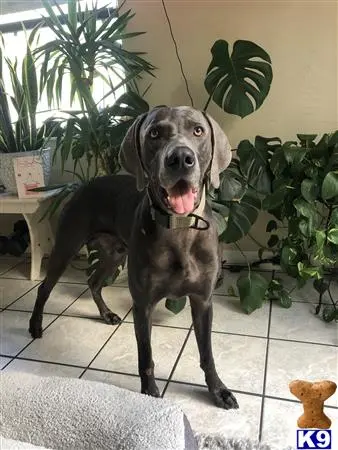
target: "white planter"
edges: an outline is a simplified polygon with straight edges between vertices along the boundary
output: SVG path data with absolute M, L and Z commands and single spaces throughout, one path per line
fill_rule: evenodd
M 49 181 L 51 170 L 51 165 L 52 161 L 50 148 L 45 148 L 45 149 L 27 152 L 9 153 L 0 153 L 0 179 L 5 187 L 7 193 L 17 194 L 17 189 L 15 176 L 14 169 L 13 158 L 29 156 L 41 156 L 45 185 L 47 185 Z

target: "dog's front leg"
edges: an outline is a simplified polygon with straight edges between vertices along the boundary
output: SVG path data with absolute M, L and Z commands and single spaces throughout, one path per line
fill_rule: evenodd
M 139 373 L 141 380 L 141 391 L 142 393 L 156 397 L 160 397 L 160 394 L 154 378 L 154 363 L 152 358 L 151 339 L 151 331 L 152 323 L 151 318 L 153 309 L 152 305 L 134 304 L 133 311 L 135 332 L 137 341 L 138 353 L 138 363 Z
M 216 405 L 225 409 L 235 409 L 239 407 L 236 399 L 227 387 L 223 383 L 220 379 L 216 370 L 212 351 L 211 334 L 213 312 L 211 298 L 206 300 L 198 296 L 190 296 L 193 324 L 200 356 L 200 365 L 205 374 L 206 383 Z

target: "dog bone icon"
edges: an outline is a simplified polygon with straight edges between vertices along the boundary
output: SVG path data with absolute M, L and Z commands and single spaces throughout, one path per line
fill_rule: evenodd
M 337 386 L 334 382 L 327 380 L 316 382 L 310 382 L 302 380 L 294 380 L 289 385 L 290 392 L 300 400 L 303 405 L 304 413 L 298 418 L 297 423 L 298 427 L 307 429 L 310 428 L 329 429 L 331 425 L 331 421 L 325 414 L 323 410 L 324 408 L 324 402 L 333 395 L 336 390 Z

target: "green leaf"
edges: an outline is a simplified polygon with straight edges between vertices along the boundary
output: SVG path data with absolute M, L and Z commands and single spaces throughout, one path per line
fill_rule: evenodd
M 77 10 L 76 6 L 77 1 L 75 0 L 68 0 L 68 18 L 69 22 L 74 30 L 76 29 L 77 25 Z
M 292 299 L 288 292 L 284 290 L 283 291 L 279 293 L 279 304 L 284 308 L 290 308 L 292 304 Z
M 223 40 L 217 40 L 211 48 L 212 60 L 208 68 L 204 84 L 209 96 L 213 99 L 216 104 L 226 112 L 237 115 L 243 118 L 258 109 L 263 103 L 269 92 L 271 83 L 273 78 L 270 57 L 263 49 L 254 43 L 249 41 L 239 40 L 235 42 L 231 56 L 229 53 L 229 46 L 227 42 Z
M 283 172 L 288 166 L 288 164 L 285 157 L 284 150 L 281 148 L 277 148 L 273 155 L 272 156 L 270 162 L 270 167 L 272 171 L 275 176 L 276 177 L 280 176 Z
M 290 267 L 291 266 L 295 266 L 299 260 L 300 258 L 298 254 L 297 249 L 288 245 L 284 245 L 281 251 L 281 259 L 280 263 L 283 270 L 287 272 Z
M 315 205 L 307 202 L 307 201 L 300 198 L 298 198 L 294 200 L 293 204 L 299 213 L 303 216 L 307 218 L 314 224 L 319 224 L 320 222 L 320 217 L 316 209 Z
M 268 153 L 266 147 L 262 151 L 262 149 L 253 145 L 248 140 L 244 140 L 239 143 L 237 153 L 240 159 L 240 168 L 243 175 L 247 178 L 249 185 L 261 193 L 266 194 L 271 193 L 271 185 L 270 174 L 268 166 Z
M 326 238 L 326 236 L 325 231 L 321 230 L 316 230 L 315 234 L 316 242 L 317 247 L 320 249 L 324 246 Z
M 273 192 L 265 197 L 262 203 L 262 206 L 264 210 L 270 211 L 274 210 L 283 204 L 285 200 L 286 190 L 285 192 L 285 187 L 283 186 Z
M 299 220 L 298 224 L 298 228 L 302 235 L 306 237 L 311 237 L 311 236 L 313 232 L 313 222 L 307 219 L 303 218 Z
M 222 235 L 222 234 L 225 230 L 226 229 L 227 221 L 223 215 L 214 210 L 212 211 L 213 217 L 216 223 L 218 236 Z
M 186 297 L 182 297 L 178 299 L 173 299 L 167 298 L 165 302 L 165 304 L 166 308 L 175 314 L 177 314 L 183 310 L 186 305 Z
M 333 209 L 331 215 L 330 222 L 330 226 L 337 227 L 338 227 L 338 206 L 334 208 Z
M 319 175 L 319 171 L 317 167 L 311 166 L 309 166 L 305 168 L 304 172 L 307 177 L 309 177 L 313 180 L 317 179 Z
M 335 197 L 338 197 L 338 171 L 333 171 L 327 173 L 323 181 L 322 188 L 322 198 L 325 200 L 331 199 Z
M 282 145 L 284 146 L 282 146 L 287 163 L 291 165 L 298 164 L 303 160 L 307 152 L 307 149 L 301 148 L 297 145 L 297 142 L 290 141 L 292 142 L 287 142 Z
M 327 291 L 329 287 L 329 283 L 327 282 L 322 278 L 320 279 L 315 279 L 313 283 L 313 286 L 315 289 L 319 294 L 323 294 Z
M 297 266 L 299 273 L 299 274 L 303 279 L 307 280 L 313 278 L 321 279 L 322 275 L 322 270 L 320 266 L 317 267 L 313 266 L 307 266 L 303 263 L 302 262 L 298 262 Z
M 331 147 L 337 144 L 338 144 L 338 130 L 336 130 L 336 131 L 329 135 L 329 140 L 328 145 Z
M 65 165 L 65 164 L 69 156 L 73 143 L 75 131 L 75 126 L 76 120 L 74 119 L 70 119 L 67 121 L 67 125 L 64 138 L 63 140 L 63 144 L 61 150 L 61 170 L 63 173 Z
M 246 181 L 240 173 L 236 166 L 232 162 L 229 167 L 223 172 L 221 176 L 221 180 L 219 190 L 219 194 L 220 200 L 225 201 L 237 201 L 241 199 L 247 190 L 247 186 Z
M 271 291 L 271 293 L 275 294 L 276 292 L 280 292 L 284 289 L 279 278 L 274 278 L 270 281 L 269 286 L 269 291 Z
M 316 200 L 319 193 L 318 182 L 318 180 L 308 179 L 304 179 L 301 184 L 301 192 L 304 199 L 311 203 L 312 202 Z
M 267 244 L 269 248 L 273 247 L 277 245 L 279 241 L 279 237 L 275 234 L 271 235 L 267 243 Z
M 328 231 L 327 237 L 329 241 L 336 245 L 338 245 L 338 228 L 333 228 Z
M 286 290 L 282 290 L 278 295 L 280 305 L 284 308 L 290 308 L 292 305 L 292 299 L 288 292 Z
M 231 202 L 229 208 L 229 214 L 226 231 L 220 236 L 220 240 L 228 243 L 236 242 L 248 233 L 257 219 L 261 204 L 259 199 L 254 192 L 249 189 L 247 192 L 239 202 Z
M 224 217 L 222 218 L 227 218 L 229 214 L 229 207 L 224 204 L 220 203 L 217 201 L 213 200 L 209 193 L 208 198 L 208 200 L 211 204 L 212 210 L 222 215 Z
M 337 171 L 338 169 L 338 144 L 334 144 L 336 145 L 333 147 L 331 155 L 326 168 L 327 171 Z M 326 154 L 328 153 L 328 149 L 326 149 Z M 330 152 L 330 149 L 329 150 Z
M 237 283 L 240 299 L 242 307 L 247 314 L 251 313 L 262 306 L 265 298 L 269 283 L 263 276 L 255 272 L 252 272 L 247 275 L 243 275 L 238 278 Z
M 267 225 L 266 228 L 266 232 L 270 232 L 277 229 L 277 222 L 274 220 L 270 220 Z
M 309 147 L 312 142 L 316 139 L 317 135 L 318 134 L 297 134 L 297 138 L 300 140 L 302 145 L 308 147 Z
M 269 138 L 258 135 L 255 138 L 254 146 L 265 154 L 266 154 L 271 157 L 276 150 L 281 147 L 281 139 L 277 137 L 273 137 Z
M 322 316 L 324 321 L 326 322 L 330 322 L 337 318 L 337 312 L 336 308 L 332 305 L 326 305 L 323 310 L 323 314 Z

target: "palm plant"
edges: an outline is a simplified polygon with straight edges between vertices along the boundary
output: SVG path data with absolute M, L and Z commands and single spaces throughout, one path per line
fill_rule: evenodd
M 143 73 L 152 74 L 154 67 L 143 58 L 141 52 L 131 52 L 122 48 L 121 41 L 143 34 L 142 32 L 126 33 L 126 27 L 134 15 L 129 11 L 120 15 L 120 8 L 112 10 L 109 16 L 99 25 L 99 20 L 106 8 L 97 8 L 94 4 L 93 9 L 82 8 L 77 0 L 68 0 L 68 14 L 64 13 L 58 3 L 54 3 L 60 14 L 56 15 L 48 0 L 41 0 L 49 16 L 44 19 L 45 24 L 55 33 L 55 39 L 43 45 L 36 50 L 36 55 L 42 59 L 40 90 L 46 89 L 49 106 L 54 101 L 60 106 L 64 77 L 70 77 L 71 84 L 70 95 L 70 105 L 77 99 L 80 106 L 79 111 L 71 112 L 67 121 L 64 136 L 55 150 L 61 154 L 62 171 L 70 154 L 74 162 L 74 173 L 84 157 L 88 166 L 85 173 L 81 170 L 80 176 L 87 178 L 100 173 L 113 173 L 118 169 L 117 158 L 106 161 L 113 147 L 118 146 L 121 127 L 113 128 L 121 122 L 121 117 L 113 118 L 117 107 L 100 110 L 99 104 L 105 98 L 123 88 L 128 88 L 132 93 L 129 98 L 138 96 L 136 81 L 141 78 Z M 97 103 L 92 95 L 96 79 L 102 80 L 109 91 Z
M 39 97 L 39 88 L 37 79 L 36 62 L 33 53 L 33 49 L 38 40 L 38 26 L 30 34 L 27 39 L 27 46 L 26 53 L 22 62 L 22 72 L 20 77 L 17 58 L 12 62 L 4 53 L 4 42 L 3 37 L 0 33 L 0 153 L 11 153 L 37 150 L 42 147 L 45 135 L 45 130 L 44 126 L 37 128 L 36 119 L 37 109 Z M 5 64 L 9 70 L 13 94 L 11 96 L 6 92 L 3 75 L 3 71 Z M 17 119 L 15 123 L 10 113 L 9 100 L 17 113 Z

